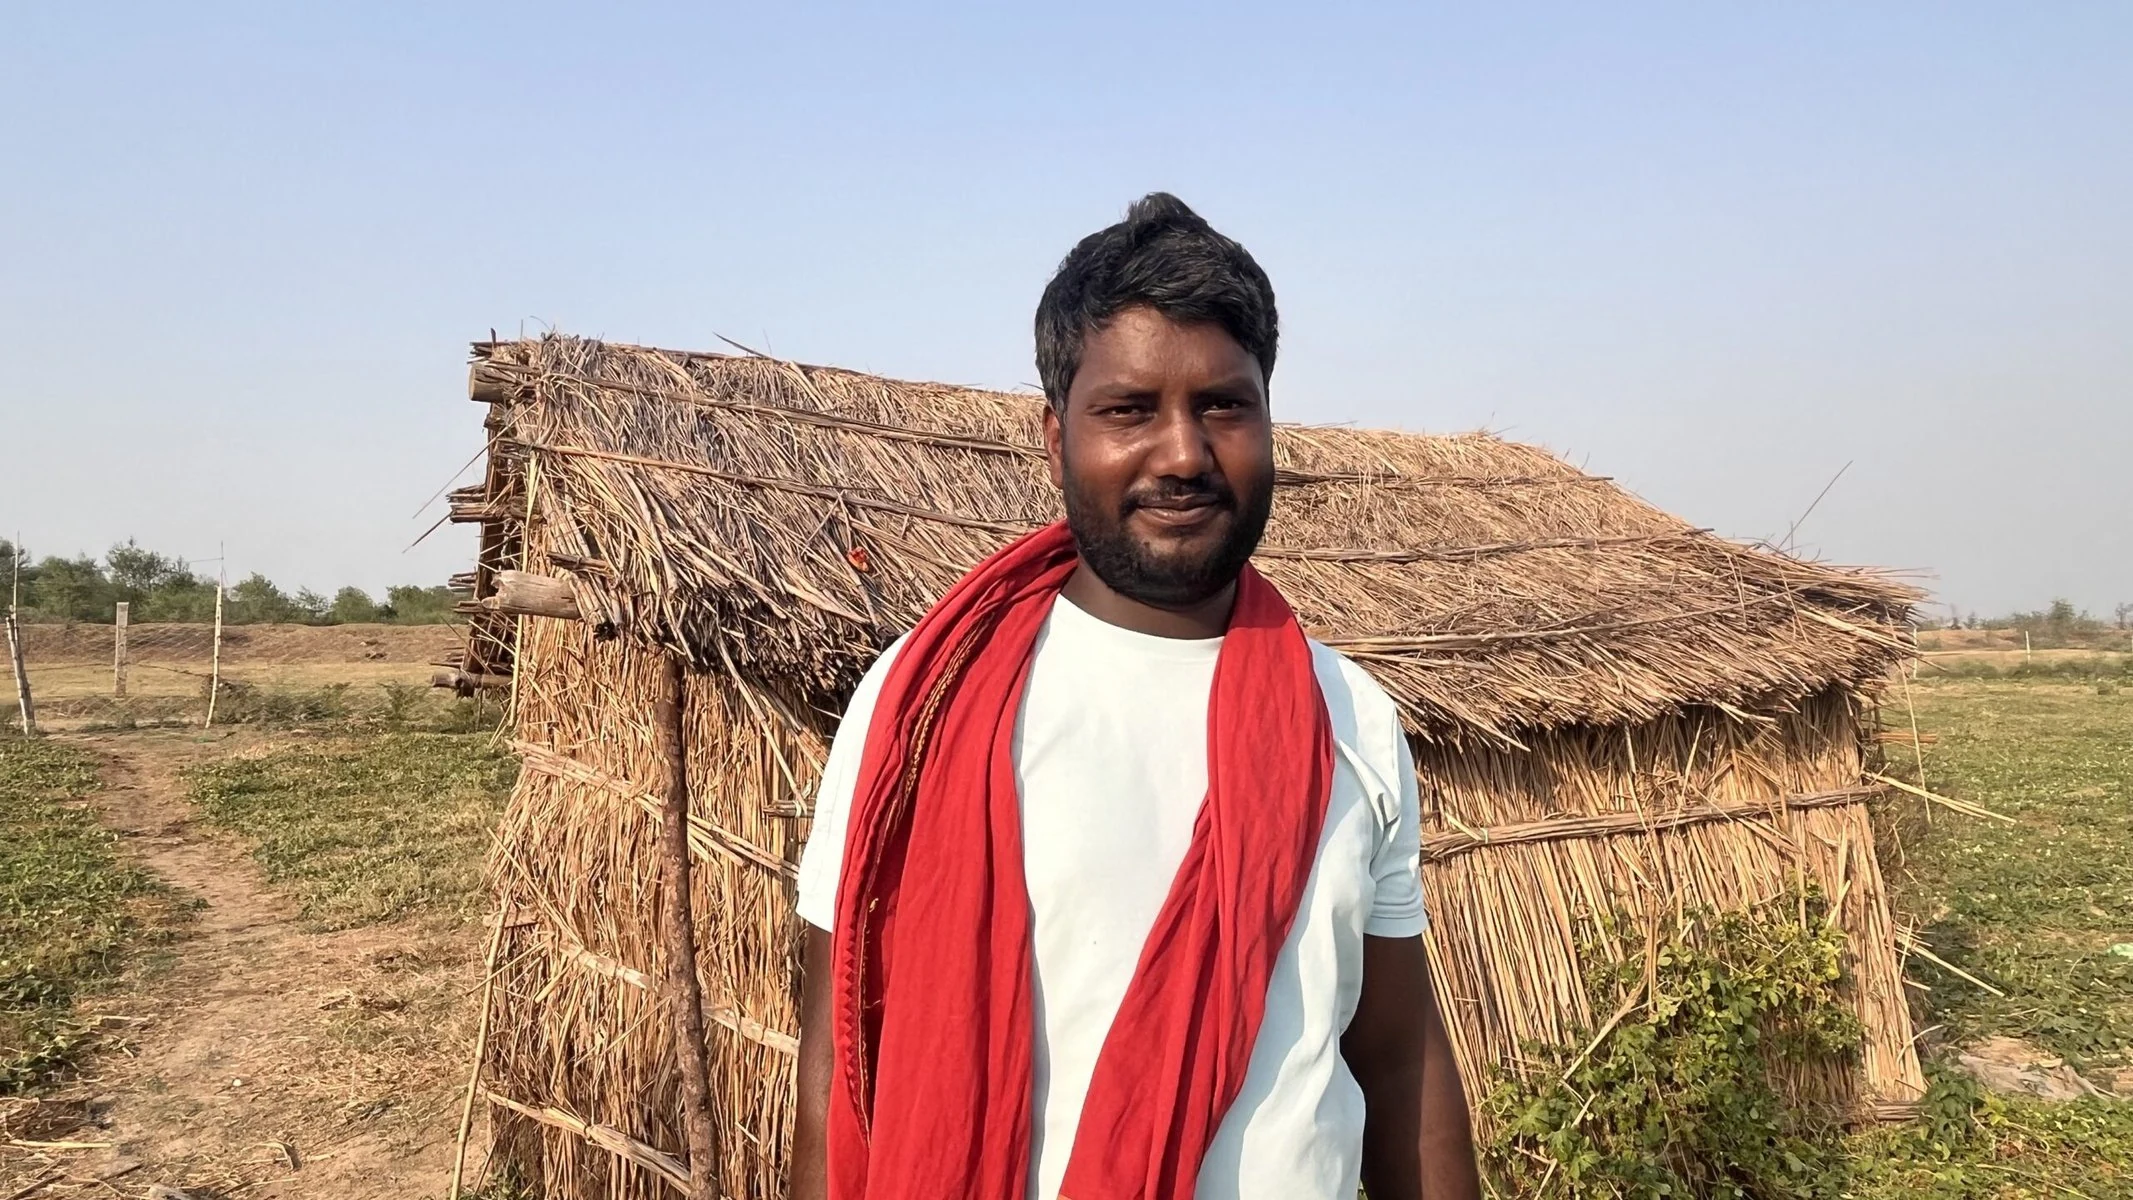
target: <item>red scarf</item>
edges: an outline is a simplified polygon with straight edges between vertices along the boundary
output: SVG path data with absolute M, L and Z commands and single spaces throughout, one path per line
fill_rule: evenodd
M 1026 891 L 1012 741 L 1036 635 L 1077 559 L 1067 527 L 1057 523 L 1010 544 L 962 579 L 912 631 L 888 673 L 867 734 L 841 873 L 834 935 L 833 1062 L 827 1129 L 831 1200 L 1025 1200 L 1030 1170 L 1034 1026 L 1030 903 Z M 1072 1200 L 1190 1200 L 1204 1155 L 1246 1074 L 1276 957 L 1293 923 L 1315 857 L 1331 786 L 1333 739 L 1305 637 L 1279 592 L 1247 565 L 1212 681 L 1207 744 L 1209 785 L 1190 844 L 1097 1060 L 1061 1191 Z

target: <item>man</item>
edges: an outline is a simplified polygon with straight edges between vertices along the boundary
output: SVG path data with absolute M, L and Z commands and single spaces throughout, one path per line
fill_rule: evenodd
M 971 573 L 873 667 L 855 692 L 827 763 L 798 886 L 807 937 L 792 1194 L 798 1200 L 1353 1200 L 1359 1181 L 1373 1200 L 1461 1200 L 1478 1195 L 1464 1101 L 1426 972 L 1415 775 L 1392 701 L 1353 663 L 1305 638 L 1280 594 L 1248 565 L 1273 505 L 1274 461 L 1268 390 L 1278 328 L 1271 285 L 1252 257 L 1173 197 L 1154 193 L 1066 256 L 1035 318 L 1046 448 L 1068 519 L 1011 545 Z

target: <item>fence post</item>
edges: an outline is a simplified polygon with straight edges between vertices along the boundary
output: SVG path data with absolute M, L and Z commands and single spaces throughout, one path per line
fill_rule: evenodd
M 212 638 L 210 688 L 207 711 L 203 728 L 212 728 L 216 702 L 219 691 L 219 669 L 223 622 L 224 587 L 218 580 L 215 603 L 213 633 Z
M 22 732 L 27 737 L 36 737 L 37 731 L 33 702 L 25 665 L 19 618 L 15 607 L 11 605 L 4 623 L 9 644 L 10 660 L 17 692 Z
M 127 644 L 130 602 L 116 602 L 114 649 L 114 687 L 113 694 L 115 698 L 124 698 L 127 694 L 128 649 Z

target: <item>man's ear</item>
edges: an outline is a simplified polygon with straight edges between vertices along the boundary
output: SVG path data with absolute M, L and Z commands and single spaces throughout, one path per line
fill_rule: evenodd
M 1063 431 L 1058 409 L 1047 400 L 1043 420 L 1043 434 L 1051 482 L 1055 488 L 1064 488 L 1063 442 Z

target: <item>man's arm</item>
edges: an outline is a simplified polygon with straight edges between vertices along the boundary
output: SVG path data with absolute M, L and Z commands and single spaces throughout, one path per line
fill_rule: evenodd
M 831 1043 L 831 979 L 832 933 L 809 924 L 805 934 L 797 1075 L 797 1107 L 790 1164 L 789 1200 L 827 1200 L 826 1119 L 833 1061 Z
M 1432 993 L 1422 937 L 1386 938 L 1365 936 L 1362 990 L 1356 1012 L 1340 1042 L 1343 1057 L 1362 1089 L 1366 1101 L 1362 1178 L 1370 1200 L 1478 1200 L 1480 1191 L 1466 1104 L 1446 1031 Z

